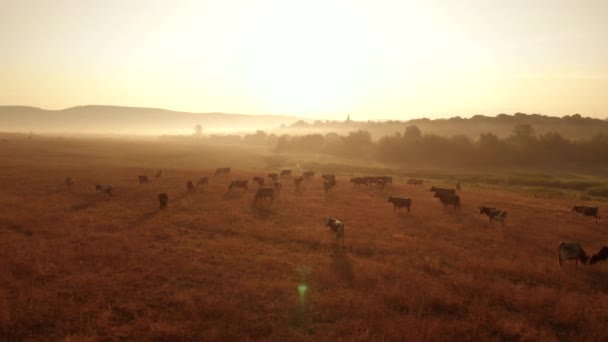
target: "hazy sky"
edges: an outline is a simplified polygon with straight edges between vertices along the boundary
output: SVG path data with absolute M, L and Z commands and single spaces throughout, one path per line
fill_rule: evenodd
M 259 114 L 293 114 L 322 118 L 343 118 L 348 113 L 358 120 L 486 114 L 522 112 L 558 115 L 577 113 L 604 118 L 608 116 L 608 0 L 434 0 L 359 1 L 307 0 L 295 1 L 98 0 L 0 0 L 0 105 L 30 105 L 54 110 L 87 103 L 153 107 L 199 112 L 214 111 Z

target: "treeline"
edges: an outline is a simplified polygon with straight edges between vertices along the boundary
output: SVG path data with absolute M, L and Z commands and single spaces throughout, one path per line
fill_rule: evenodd
M 276 141 L 275 151 L 289 153 L 294 152 L 319 153 L 344 157 L 366 158 L 372 160 L 395 164 L 412 163 L 440 166 L 519 166 L 523 167 L 560 166 L 583 164 L 608 165 L 608 135 L 598 134 L 583 140 L 573 140 L 565 138 L 559 133 L 551 132 L 537 134 L 532 126 L 528 124 L 516 125 L 509 136 L 501 138 L 492 133 L 482 133 L 476 140 L 462 134 L 448 137 L 432 134 L 424 134 L 416 125 L 408 126 L 404 131 L 383 137 L 375 142 L 369 132 L 362 130 L 351 132 L 346 135 L 340 135 L 333 133 L 296 136 L 281 135 Z

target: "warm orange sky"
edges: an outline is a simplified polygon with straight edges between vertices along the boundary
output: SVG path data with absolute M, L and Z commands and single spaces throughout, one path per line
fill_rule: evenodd
M 4 0 L 0 8 L 0 105 L 29 105 L 54 110 L 88 103 L 152 107 L 198 112 L 214 111 L 257 114 L 290 114 L 319 118 L 343 119 L 348 112 L 356 120 L 487 114 L 522 112 L 560 115 L 576 113 L 603 118 L 608 116 L 608 0 L 553 0 L 335 1 L 331 0 L 279 1 L 232 0 L 212 1 L 181 0 L 171 1 Z

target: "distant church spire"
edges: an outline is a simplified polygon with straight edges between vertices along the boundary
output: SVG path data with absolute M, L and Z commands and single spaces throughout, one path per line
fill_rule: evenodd
M 351 121 L 350 118 L 350 113 L 349 115 L 348 113 L 347 118 L 345 122 L 347 122 L 347 123 Z

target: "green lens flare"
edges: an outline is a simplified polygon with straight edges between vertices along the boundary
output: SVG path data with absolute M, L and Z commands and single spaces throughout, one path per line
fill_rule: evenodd
M 307 285 L 303 284 L 299 284 L 297 288 L 301 299 L 303 299 L 308 289 Z

